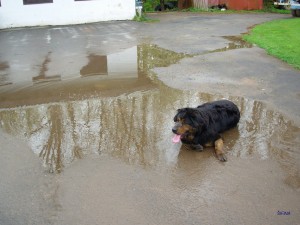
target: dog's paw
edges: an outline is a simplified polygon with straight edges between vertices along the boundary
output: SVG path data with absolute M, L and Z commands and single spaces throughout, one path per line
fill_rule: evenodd
M 217 157 L 219 161 L 224 162 L 228 161 L 227 160 L 227 158 L 225 154 L 223 153 L 219 153 L 221 154 L 216 154 Z

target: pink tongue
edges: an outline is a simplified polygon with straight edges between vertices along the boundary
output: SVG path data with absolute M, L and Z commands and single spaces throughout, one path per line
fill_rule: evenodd
M 178 143 L 180 141 L 180 137 L 182 136 L 176 134 L 175 135 L 172 139 L 173 143 Z

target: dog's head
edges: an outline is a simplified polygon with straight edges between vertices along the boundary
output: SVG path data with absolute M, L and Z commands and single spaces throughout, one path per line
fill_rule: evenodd
M 194 138 L 196 133 L 201 131 L 204 127 L 205 122 L 202 117 L 199 113 L 197 109 L 193 108 L 183 108 L 177 110 L 177 113 L 174 118 L 175 125 L 172 129 L 172 132 L 180 136 L 180 140 L 186 143 L 193 143 Z

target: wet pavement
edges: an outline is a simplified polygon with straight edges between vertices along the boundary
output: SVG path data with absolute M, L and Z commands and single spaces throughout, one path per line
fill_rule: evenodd
M 161 21 L 149 24 L 130 22 L 110 22 L 71 26 L 20 29 L 0 31 L 0 141 L 1 145 L 0 174 L 1 181 L 0 196 L 0 224 L 295 224 L 299 223 L 300 197 L 300 135 L 299 96 L 300 72 L 266 54 L 263 50 L 241 41 L 239 37 L 249 27 L 261 22 L 278 18 L 290 18 L 286 15 L 258 14 L 224 15 L 174 13 L 170 14 L 152 14 Z M 241 120 L 237 128 L 224 133 L 225 147 L 229 160 L 225 163 L 219 163 L 209 148 L 200 153 L 185 149 L 179 144 L 172 143 L 173 116 L 177 108 L 188 106 L 193 107 L 205 102 L 224 98 L 232 100 L 241 109 Z

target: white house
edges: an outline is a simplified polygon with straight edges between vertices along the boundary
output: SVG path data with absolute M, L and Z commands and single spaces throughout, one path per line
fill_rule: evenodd
M 100 21 L 119 20 L 131 20 L 135 15 L 135 0 L 0 0 L 0 29 L 16 27 L 33 26 L 55 25 L 76 24 L 96 22 Z

